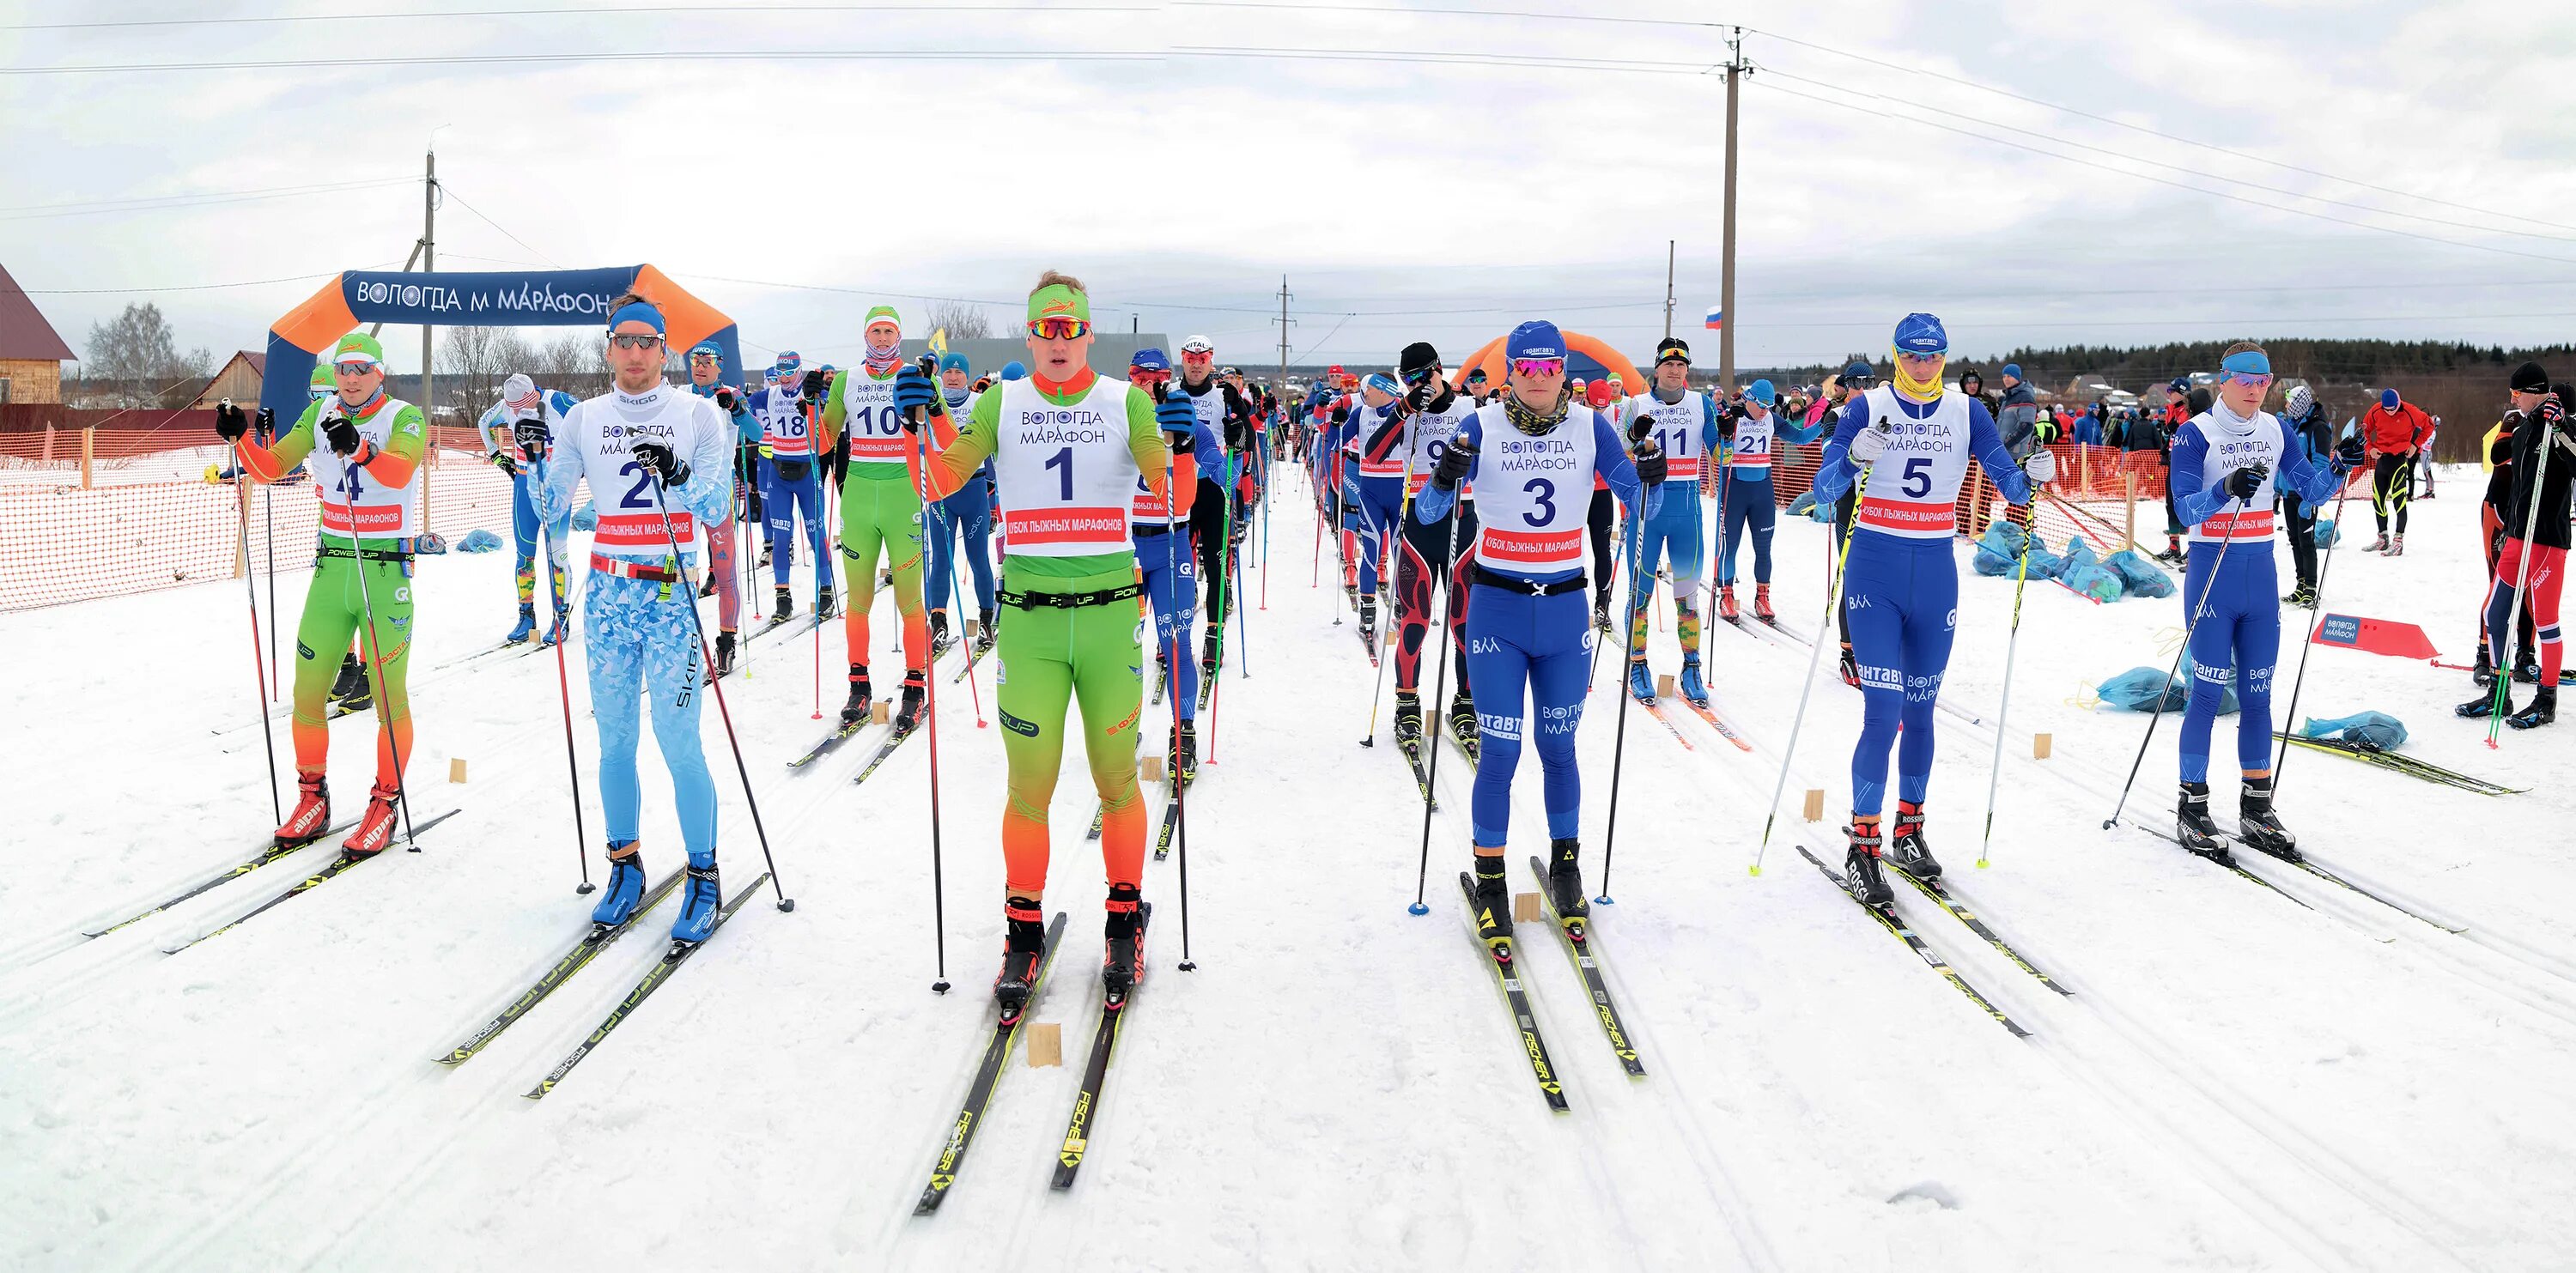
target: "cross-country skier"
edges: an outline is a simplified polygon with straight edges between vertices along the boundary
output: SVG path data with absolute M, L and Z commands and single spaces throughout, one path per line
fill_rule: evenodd
M 1876 375 L 1869 363 L 1855 359 L 1836 377 L 1830 377 L 1824 384 L 1824 398 L 1817 405 L 1818 418 L 1810 423 L 1829 435 L 1840 426 L 1841 413 L 1847 408 L 1866 410 L 1866 396 Z M 1859 670 L 1852 641 L 1848 610 L 1836 607 L 1836 619 L 1839 637 L 1838 674 L 1846 685 L 1860 688 Z M 1835 501 L 1835 536 L 1831 543 L 1839 548 L 1848 543 L 1861 492 L 1846 484 Z M 1834 563 L 1838 572 L 1845 564 L 1838 559 Z M 1816 492 L 1820 500 L 1827 498 L 1820 490 Z
M 1703 461 L 1719 451 L 1721 407 L 1707 395 L 1688 388 L 1689 350 L 1685 341 L 1667 337 L 1659 346 L 1650 391 L 1624 403 L 1631 436 L 1650 436 L 1665 459 L 1667 480 L 1659 511 L 1651 518 L 1638 518 L 1631 541 L 1635 548 L 1626 637 L 1630 649 L 1629 692 L 1645 703 L 1655 701 L 1654 685 L 1647 659 L 1646 634 L 1659 565 L 1669 548 L 1677 633 L 1683 657 L 1678 689 L 1695 704 L 1709 701 L 1701 666 L 1701 622 L 1696 591 L 1703 561 L 1700 493 Z M 1767 380 L 1755 382 L 1767 409 L 1772 389 Z M 1767 566 L 1767 520 L 1759 543 Z M 1730 508 L 1728 526 L 1736 525 Z
M 536 559 L 542 530 L 551 583 L 553 619 L 543 642 L 550 645 L 563 639 L 571 602 L 566 579 L 567 545 L 571 527 L 569 514 L 541 526 L 534 510 L 535 463 L 546 458 L 542 451 L 528 455 L 516 438 L 515 425 L 522 419 L 541 419 L 557 430 L 576 400 L 560 390 L 541 391 L 526 374 L 516 372 L 503 382 L 499 400 L 482 415 L 478 428 L 488 448 L 487 459 L 513 477 L 512 516 L 517 559 L 515 579 L 519 621 L 503 639 L 507 644 L 527 641 L 535 632 Z
M 1862 730 L 1853 755 L 1847 877 L 1863 901 L 1878 906 L 1893 900 L 1879 864 L 1889 751 L 1897 749 L 1899 813 L 1884 856 L 1919 878 L 1937 878 L 1941 869 L 1925 841 L 1922 827 L 1935 741 L 1935 706 L 1955 635 L 1959 574 L 1952 550 L 1957 496 L 1972 456 L 2011 505 L 2027 504 L 2037 484 L 2054 479 L 2055 459 L 2045 449 L 2033 452 L 2026 471 L 2012 462 L 1983 403 L 1944 389 L 1947 333 L 1934 315 L 1914 312 L 1895 326 L 1890 383 L 1847 398 L 1815 479 L 1819 499 L 1837 499 L 1856 488 L 1859 501 L 1844 553 L 1842 603 L 1865 706 Z
M 1177 391 L 1188 397 L 1200 419 L 1225 444 L 1221 451 L 1198 454 L 1197 469 L 1202 486 L 1191 502 L 1191 529 L 1198 556 L 1198 574 L 1206 598 L 1200 612 L 1204 625 L 1202 664 L 1213 677 L 1222 661 L 1224 631 L 1231 609 L 1233 574 L 1230 563 L 1242 524 L 1236 487 L 1244 472 L 1237 458 L 1248 444 L 1252 406 L 1236 384 L 1226 384 L 1214 374 L 1214 345 L 1205 335 L 1193 335 L 1181 345 Z
M 969 481 L 956 492 L 938 501 L 933 509 L 926 605 L 932 649 L 946 646 L 951 629 L 947 607 L 956 594 L 953 581 L 958 539 L 962 536 L 978 610 L 975 649 L 979 653 L 992 647 L 995 613 L 994 576 L 989 548 L 993 517 L 991 468 L 988 462 L 979 479 Z M 941 395 L 948 416 L 962 419 L 971 409 L 971 398 L 984 390 L 969 388 L 970 364 L 963 354 L 951 352 L 940 358 Z
M 1030 376 L 1006 381 L 976 400 L 969 420 L 952 426 L 929 379 L 913 368 L 901 377 L 895 406 L 906 421 L 913 407 L 927 408 L 940 443 L 924 473 L 934 499 L 957 490 L 991 458 L 1004 511 L 1004 606 L 1017 610 L 998 648 L 1002 666 L 996 702 L 1007 760 L 1008 797 L 1003 819 L 1005 950 L 994 993 L 1006 1020 L 1024 1009 L 1044 954 L 1043 897 L 1050 855 L 1048 810 L 1063 757 L 1067 707 L 1078 700 L 1093 783 L 1102 805 L 1102 849 L 1107 882 L 1104 984 L 1120 996 L 1143 975 L 1141 888 L 1146 831 L 1136 772 L 1136 731 L 1142 708 L 1136 567 L 1128 514 L 1137 482 L 1177 500 L 1184 515 L 1197 486 L 1191 449 L 1198 419 L 1188 400 L 1169 396 L 1158 404 L 1131 383 L 1095 374 L 1086 361 L 1093 341 L 1088 293 L 1075 278 L 1048 270 L 1030 294 L 1025 312 Z
M 1204 481 L 1195 488 L 1189 517 L 1168 510 L 1165 498 L 1140 477 L 1129 511 L 1138 576 L 1145 590 L 1156 634 L 1156 657 L 1179 716 L 1167 753 L 1167 766 L 1185 785 L 1196 777 L 1195 717 L 1201 664 L 1191 644 L 1202 556 L 1194 552 L 1189 535 L 1199 500 L 1215 498 Z M 1130 381 L 1150 399 L 1159 402 L 1174 376 L 1168 357 L 1158 347 L 1138 349 L 1128 369 Z M 1192 403 L 1196 419 L 1190 451 L 1194 459 L 1223 456 L 1223 447 L 1205 412 Z
M 2193 683 L 2179 732 L 2180 789 L 2177 822 L 2185 848 L 2227 861 L 2227 846 L 2208 814 L 2210 736 L 2224 694 L 2232 685 L 2239 703 L 2240 838 L 2250 847 L 2297 862 L 2295 839 L 2273 811 L 2271 684 L 2280 649 L 2280 606 L 2272 541 L 2276 489 L 2290 491 L 2313 506 L 2331 497 L 2347 471 L 2363 462 L 2363 440 L 2347 438 L 2326 469 L 2313 468 L 2283 422 L 2260 408 L 2273 380 L 2267 353 L 2258 345 L 2241 341 L 2224 352 L 2216 402 L 2186 422 L 2172 445 L 2176 511 L 2191 537 L 2182 595 L 2197 609 L 2188 616 Z
M 740 457 L 761 441 L 765 429 L 750 407 L 751 394 L 721 381 L 724 368 L 721 346 L 705 340 L 689 350 L 689 392 L 713 400 L 735 429 L 733 506 L 725 518 L 704 524 L 708 551 L 708 578 L 701 588 L 701 596 L 711 591 L 718 601 L 719 631 L 714 644 L 711 672 L 720 677 L 733 669 L 739 638 L 740 589 L 735 566 L 735 526 L 745 492 Z
M 2563 653 L 2559 609 L 2570 540 L 2570 483 L 2576 480 L 2576 438 L 2571 438 L 2569 408 L 2576 392 L 2564 383 L 2551 389 L 2540 366 L 2527 362 L 2518 367 L 2511 381 L 2512 410 L 2507 417 L 2511 440 L 2510 491 L 2503 510 L 2502 538 L 2488 594 L 2485 628 L 2490 649 L 2506 649 L 2507 628 L 2517 610 L 2531 617 L 2540 658 L 2535 698 L 2525 710 L 2511 711 L 2508 688 L 2500 695 L 2484 695 L 2457 708 L 2461 716 L 2485 717 L 2495 710 L 2498 697 L 2504 698 L 2508 724 L 2525 730 L 2553 723 Z
M 835 607 L 832 567 L 827 555 L 814 414 L 826 386 L 822 373 L 806 371 L 797 352 L 783 350 L 772 370 L 770 386 L 752 393 L 749 408 L 763 428 L 764 478 L 763 503 L 767 519 L 768 562 L 773 572 L 774 605 L 773 624 L 786 622 L 793 608 L 790 581 L 795 531 L 801 514 L 815 568 L 818 619 L 828 617 Z
M 1472 795 L 1474 874 L 1479 934 L 1499 955 L 1512 936 L 1505 866 L 1512 777 L 1521 751 L 1524 701 L 1531 702 L 1551 841 L 1549 889 L 1559 916 L 1570 928 L 1589 915 L 1579 869 L 1580 780 L 1574 746 L 1587 687 L 1593 631 L 1584 605 L 1587 519 L 1595 475 L 1642 517 L 1651 519 L 1661 507 L 1664 459 L 1650 439 L 1637 444 L 1635 456 L 1606 418 L 1573 399 L 1566 385 L 1567 346 L 1555 324 L 1534 319 L 1517 326 L 1506 339 L 1507 385 L 1500 401 L 1476 410 L 1442 454 L 1431 483 L 1413 504 L 1417 520 L 1443 529 L 1461 485 L 1473 481 L 1484 524 L 1475 548 L 1474 595 L 1467 612 L 1467 638 L 1482 737 Z
M 1472 487 L 1457 490 L 1456 555 L 1451 555 L 1449 527 L 1404 516 L 1397 541 L 1396 590 L 1398 637 L 1395 655 L 1396 696 L 1393 723 L 1395 739 L 1411 758 L 1418 754 L 1423 730 L 1419 692 L 1421 663 L 1429 635 L 1431 601 L 1435 588 L 1445 593 L 1447 638 L 1454 660 L 1454 688 L 1446 713 L 1449 730 L 1474 754 L 1478 736 L 1467 656 L 1465 626 L 1471 590 L 1471 564 L 1479 530 Z M 1405 383 L 1411 496 L 1418 499 L 1449 445 L 1478 407 L 1446 380 L 1439 353 L 1427 342 L 1414 342 L 1399 354 L 1399 376 Z
M 273 483 L 300 465 L 308 465 L 320 506 L 319 549 L 297 633 L 291 726 L 300 797 L 274 835 L 279 845 L 310 844 L 329 826 L 327 709 L 338 657 L 358 635 L 379 718 L 376 774 L 367 809 L 342 847 L 350 855 L 379 853 L 392 839 L 405 762 L 412 754 L 406 671 L 413 628 L 412 580 L 413 540 L 419 530 L 420 464 L 427 445 L 423 412 L 386 394 L 383 350 L 374 337 L 353 332 L 339 339 L 328 358 L 337 384 L 334 396 L 315 401 L 273 446 L 246 439 L 252 420 L 237 408 L 217 413 L 217 435 L 239 448 L 241 466 L 253 482 Z M 263 408 L 263 428 L 274 432 L 274 418 Z
M 895 402 L 895 381 L 902 366 L 899 317 L 891 306 L 877 306 L 868 312 L 864 330 L 866 346 L 864 364 L 836 377 L 821 423 L 826 450 L 846 431 L 849 463 L 841 489 L 841 548 L 851 599 L 844 620 L 848 660 L 849 696 L 840 716 L 845 729 L 865 718 L 872 698 L 868 666 L 870 613 L 881 558 L 891 574 L 906 672 L 893 724 L 897 733 L 909 733 L 919 725 L 926 700 L 930 639 L 923 597 L 922 493 L 915 480 L 913 450 Z
M 1801 427 L 1775 410 L 1775 391 L 1767 380 L 1757 380 L 1746 390 L 1744 403 L 1727 425 L 1732 438 L 1725 467 L 1724 524 L 1718 552 L 1719 616 L 1732 622 L 1737 616 L 1733 588 L 1737 547 L 1747 526 L 1751 531 L 1755 585 L 1753 608 L 1756 619 L 1767 622 L 1775 618 L 1768 591 L 1772 573 L 1772 541 L 1777 518 L 1776 494 L 1772 478 L 1773 452 L 1779 442 L 1810 443 L 1824 433 L 1823 423 Z
M 1346 457 L 1343 485 L 1347 501 L 1358 511 L 1354 521 L 1358 558 L 1358 614 L 1361 639 L 1375 651 L 1382 564 L 1388 560 L 1384 547 L 1405 502 L 1405 420 L 1399 409 L 1403 391 L 1391 376 L 1371 372 L 1362 382 L 1360 400 L 1341 429 Z
M 665 384 L 667 323 L 656 305 L 631 292 L 612 302 L 606 336 L 612 391 L 576 405 L 557 440 L 540 420 L 518 426 L 524 443 L 555 444 L 550 461 L 541 462 L 540 517 L 561 516 L 574 505 L 576 486 L 587 479 L 598 511 L 584 596 L 585 658 L 599 738 L 599 785 L 611 873 L 592 917 L 599 924 L 622 924 L 640 907 L 646 882 L 639 833 L 641 794 L 635 765 L 641 719 L 649 704 L 653 733 L 671 780 L 688 873 L 682 907 L 670 933 L 674 941 L 697 943 L 711 934 L 721 904 L 715 788 L 700 745 L 699 713 L 702 667 L 692 588 L 697 527 L 731 515 L 731 462 L 738 432 L 717 403 Z
M 2385 388 L 2374 406 L 2361 417 L 2361 432 L 2374 459 L 2373 505 L 2379 537 L 2365 550 L 2393 556 L 2402 556 L 2415 465 L 2432 431 L 2431 419 L 2419 406 L 2404 402 L 2397 388 Z M 2395 525 L 2394 534 L 2389 533 L 2392 513 Z

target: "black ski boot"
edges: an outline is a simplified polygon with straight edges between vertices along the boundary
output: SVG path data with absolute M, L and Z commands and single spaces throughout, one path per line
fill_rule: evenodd
M 1224 643 L 1223 627 L 1219 626 L 1209 626 L 1204 629 L 1204 635 L 1200 671 L 1203 678 L 1212 680 L 1217 674 L 1222 662 Z
M 1920 803 L 1900 801 L 1894 828 L 1885 852 L 1885 860 L 1916 879 L 1936 883 L 1942 875 L 1942 867 L 1929 851 L 1923 832 L 1923 811 Z
M 2512 670 L 2512 678 L 2516 683 L 2528 685 L 2538 684 L 2539 678 L 2539 665 L 2532 651 L 2527 648 L 2519 653 Z
M 1140 901 L 1138 887 L 1129 883 L 1111 886 L 1106 903 L 1104 973 L 1104 1011 L 1122 1009 L 1129 991 L 1147 975 L 1143 955 L 1144 935 L 1151 908 Z
M 1362 593 L 1358 600 L 1359 627 L 1364 640 L 1373 642 L 1376 635 L 1377 609 L 1377 598 L 1374 594 Z
M 2477 652 L 2472 669 L 2473 683 L 2482 688 L 2492 688 L 2496 675 L 2494 665 L 2483 642 Z
M 997 636 L 997 613 L 992 610 L 984 610 L 979 613 L 973 650 L 978 658 L 992 650 Z
M 775 600 L 775 609 L 771 622 L 772 626 L 785 623 L 791 616 L 793 608 L 792 591 L 789 586 L 778 586 L 774 588 Z
M 2530 705 L 2508 717 L 2505 723 L 2518 730 L 2529 730 L 2554 723 L 2556 691 L 2555 685 L 2545 685 L 2538 688 Z
M 2176 818 L 2176 834 L 2184 849 L 2224 865 L 2233 866 L 2235 862 L 2226 840 L 2216 827 L 2209 814 L 2209 785 L 2205 782 L 2181 782 Z
M 344 655 L 337 672 L 329 697 L 335 700 L 366 699 L 367 679 L 365 665 L 353 653 Z
M 1002 966 L 993 986 L 1001 1021 L 1006 1024 L 1017 1021 L 1033 993 L 1045 955 L 1045 932 L 1042 906 L 1038 901 L 1014 896 L 1005 900 L 1006 936 Z
M 1874 907 L 1889 907 L 1895 899 L 1881 869 L 1881 831 L 1877 821 L 1873 819 L 1865 823 L 1856 820 L 1846 829 L 1849 840 L 1846 859 L 1846 888 L 1859 902 Z
M 734 669 L 735 655 L 738 643 L 738 634 L 732 630 L 721 630 L 715 640 L 712 673 L 717 677 L 727 675 Z
M 2296 837 L 2281 823 L 2273 807 L 2273 782 L 2268 778 L 2245 778 L 2240 795 L 2240 841 L 2249 847 L 2286 861 L 2296 863 L 2304 860 L 2296 847 Z
M 848 666 L 849 695 L 840 713 L 840 727 L 845 734 L 866 724 L 872 714 L 872 693 L 867 665 L 854 663 Z
M 1609 610 L 1609 595 L 1607 591 L 1597 592 L 1593 618 L 1594 627 L 1599 631 L 1606 634 L 1613 633 L 1614 629 Z
M 834 591 L 830 586 L 826 585 L 819 588 L 816 606 L 816 618 L 818 622 L 831 618 L 837 613 L 836 596 Z
M 1452 736 L 1472 763 L 1478 758 L 1481 737 L 1477 715 L 1470 697 L 1463 691 L 1454 694 L 1447 710 L 1447 726 Z
M 1198 770 L 1194 721 L 1182 720 L 1174 726 L 1167 758 L 1167 770 L 1184 786 L 1194 783 Z
M 1417 692 L 1397 691 L 1395 698 L 1393 734 L 1396 743 L 1409 759 L 1418 762 L 1421 748 L 1423 727 L 1421 703 Z
M 1474 901 L 1478 935 L 1495 958 L 1508 963 L 1511 958 L 1512 925 L 1511 902 L 1504 867 L 1505 855 L 1479 855 L 1474 858 Z
M 1548 878 L 1549 899 L 1567 935 L 1578 943 L 1584 940 L 1588 907 L 1579 867 L 1580 839 L 1567 838 L 1552 840 Z
M 947 612 L 943 609 L 933 609 L 928 612 L 928 626 L 932 656 L 934 660 L 952 645 L 948 629 Z
M 907 735 L 915 731 L 922 723 L 926 701 L 926 676 L 921 670 L 908 670 L 902 684 L 901 695 L 893 717 L 893 729 L 897 736 Z
M 2510 717 L 2515 711 L 2511 703 L 2509 686 L 2502 694 L 2490 690 L 2471 700 L 2458 704 L 2455 708 L 2455 714 L 2463 718 L 2484 719 L 2498 712 L 2501 699 L 2501 710 Z
M 1852 646 L 1846 642 L 1840 649 L 1838 672 L 1840 677 L 1847 686 L 1858 688 L 1860 683 L 1859 670 Z

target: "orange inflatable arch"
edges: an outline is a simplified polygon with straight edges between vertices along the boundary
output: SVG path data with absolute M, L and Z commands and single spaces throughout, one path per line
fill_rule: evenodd
M 1560 329 L 1570 352 L 1588 357 L 1621 378 L 1623 392 L 1631 394 L 1644 392 L 1650 382 L 1637 366 L 1612 346 L 1596 338 L 1569 330 Z M 1506 381 L 1505 336 L 1498 336 L 1478 348 L 1454 369 L 1451 380 L 1462 383 L 1470 370 L 1481 368 L 1493 384 L 1500 385 Z

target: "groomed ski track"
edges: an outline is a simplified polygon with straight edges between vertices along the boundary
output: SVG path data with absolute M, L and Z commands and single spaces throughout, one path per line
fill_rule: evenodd
M 790 773 L 839 700 L 840 628 L 824 627 L 822 721 L 814 721 L 814 638 L 769 644 L 724 684 L 795 914 L 756 900 L 541 1106 L 515 1101 L 660 954 L 662 912 L 457 1071 L 428 1062 L 581 931 L 551 658 L 486 660 L 417 693 L 419 810 L 465 809 L 421 845 L 177 957 L 158 950 L 175 931 L 229 919 L 332 851 L 316 849 L 92 943 L 80 925 L 246 855 L 272 817 L 255 765 L 212 732 L 248 715 L 237 587 L 216 584 L 0 618 L 13 647 L 62 651 L 59 675 L 7 691 L 28 846 L 0 893 L 0 1266 L 46 1269 L 627 1266 L 1216 1268 L 1515 1267 L 1988 1269 L 1993 1267 L 2504 1268 L 2558 1258 L 2576 1107 L 2561 1078 L 2576 1031 L 2576 927 L 2550 906 L 2576 879 L 2554 839 L 2576 764 L 2554 738 L 2509 735 L 2495 754 L 2443 717 L 2466 677 L 2321 649 L 2301 712 L 2395 711 L 2427 758 L 2535 787 L 2503 800 L 2434 788 L 2309 752 L 2289 760 L 2282 811 L 2323 863 L 2469 929 L 2457 936 L 2246 855 L 2311 913 L 2133 830 L 2100 831 L 2145 718 L 2077 709 L 2078 683 L 2153 664 L 2178 602 L 2090 606 L 2034 586 L 2027 600 L 1991 870 L 1974 869 L 1993 734 L 1941 715 L 1932 838 L 1963 901 L 2077 994 L 2053 995 L 1909 888 L 1896 901 L 1916 931 L 2037 1037 L 2005 1035 L 1797 860 L 1789 836 L 1834 852 L 1860 698 L 1823 667 L 1765 873 L 1746 874 L 1807 651 L 1709 624 L 1710 683 L 1754 753 L 1676 711 L 1693 753 L 1632 712 L 1611 905 L 1594 908 L 1598 952 L 1650 1077 L 1620 1075 L 1550 934 L 1525 925 L 1520 961 L 1573 1111 L 1547 1114 L 1443 884 L 1465 863 L 1471 782 L 1455 750 L 1442 753 L 1425 917 L 1411 917 L 1422 806 L 1390 738 L 1364 751 L 1369 669 L 1308 574 L 1307 493 L 1291 478 L 1274 493 L 1275 575 L 1200 743 L 1205 780 L 1190 792 L 1193 973 L 1179 973 L 1178 859 L 1147 866 L 1155 959 L 1119 1048 L 1079 1188 L 1046 1190 L 1097 997 L 1100 873 L 1081 761 L 1057 785 L 1051 903 L 1074 917 L 1037 1021 L 1066 1027 L 1066 1068 L 1007 1070 L 967 1168 L 937 1218 L 908 1215 L 984 1035 L 999 920 L 1000 725 L 978 731 L 964 685 L 939 676 L 951 995 L 932 996 L 925 737 L 854 790 L 860 747 Z M 2466 497 L 2415 507 L 2417 554 L 2339 563 L 2332 609 L 2436 623 L 2474 546 Z M 424 562 L 416 669 L 471 652 L 508 621 L 506 554 Z M 1992 716 L 2011 581 L 1967 578 L 1945 701 Z M 1618 672 L 1607 656 L 1582 725 L 1586 881 L 1597 894 Z M 1817 628 L 1824 530 L 1784 516 L 1773 596 L 1784 621 Z M 713 704 L 702 725 L 722 804 L 728 884 L 761 868 Z M 650 869 L 678 865 L 665 778 L 649 740 L 640 759 Z M 2175 722 L 2164 721 L 2130 801 L 2130 820 L 2170 819 Z M 334 724 L 335 813 L 363 799 L 372 715 Z M 577 641 L 572 682 L 592 872 L 599 876 L 594 740 Z M 1516 861 L 1544 843 L 1539 765 L 1524 754 L 1512 812 Z M 1826 789 L 1827 823 L 1795 821 L 1806 787 Z M 2053 732 L 2056 756 L 2030 760 L 2029 731 Z M 278 581 L 290 622 L 303 578 Z

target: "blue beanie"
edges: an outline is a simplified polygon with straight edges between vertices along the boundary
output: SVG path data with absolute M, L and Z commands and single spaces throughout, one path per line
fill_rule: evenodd
M 2004 377 L 2008 377 L 2017 380 L 2024 379 L 2021 369 L 2017 363 L 2007 363 L 2001 370 L 1999 374 Z
M 1875 378 L 1875 371 L 1866 361 L 1856 360 L 1844 367 L 1839 379 L 1847 380 Z
M 1911 355 L 1922 356 L 1946 353 L 1948 348 L 1946 332 L 1938 318 L 1930 314 L 1918 312 L 1909 314 L 1897 324 L 1893 338 L 1894 348 Z
M 2393 388 L 2382 389 L 2379 399 L 2380 407 L 2384 410 L 2394 411 L 2399 407 L 2401 399 L 2398 391 Z
M 1768 408 L 1775 404 L 1776 394 L 1774 387 L 1768 379 L 1757 379 L 1748 386 L 1745 392 L 1746 397 Z
M 1514 361 L 1526 358 L 1565 358 L 1565 346 L 1559 330 L 1554 324 L 1545 320 L 1530 320 L 1517 325 L 1506 339 L 1506 358 Z
M 1130 369 L 1168 374 L 1172 368 L 1167 356 L 1159 347 L 1141 347 L 1131 358 Z M 1005 379 L 1015 379 L 1014 370 L 1020 366 L 1015 362 L 1005 369 Z
M 1028 374 L 1026 368 L 1019 362 L 1015 360 L 1007 363 L 1000 374 L 1003 381 L 1012 381 L 1024 378 Z
M 965 356 L 959 353 L 951 352 L 942 356 L 939 361 L 939 368 L 942 373 L 952 370 L 963 372 L 971 372 L 971 367 Z

